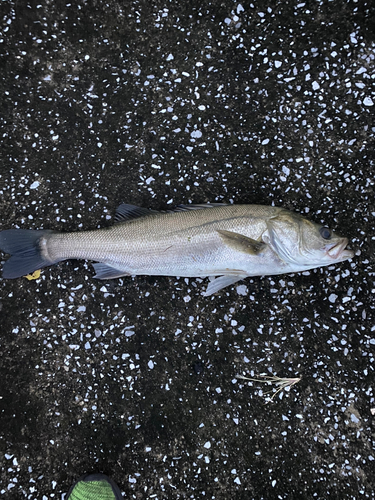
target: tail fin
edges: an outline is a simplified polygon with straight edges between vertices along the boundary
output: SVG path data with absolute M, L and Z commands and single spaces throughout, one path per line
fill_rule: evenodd
M 41 240 L 55 231 L 48 230 L 35 230 L 12 229 L 0 231 L 0 250 L 11 255 L 10 259 L 6 261 L 3 267 L 3 278 L 14 279 L 33 272 L 38 269 L 55 264 L 42 256 L 40 244 Z

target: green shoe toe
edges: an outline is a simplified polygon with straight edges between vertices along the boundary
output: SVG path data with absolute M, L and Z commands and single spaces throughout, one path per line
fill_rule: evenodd
M 86 474 L 77 480 L 77 482 L 72 486 L 67 495 L 66 500 L 122 500 L 123 498 L 117 485 L 107 476 L 103 474 Z

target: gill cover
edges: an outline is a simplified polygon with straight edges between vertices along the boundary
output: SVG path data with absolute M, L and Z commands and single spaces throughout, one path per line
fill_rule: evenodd
M 310 253 L 303 241 L 303 234 L 302 225 L 309 225 L 309 230 L 313 232 L 315 224 L 292 212 L 282 210 L 276 217 L 270 219 L 267 224 L 269 235 L 271 245 L 281 259 L 290 264 L 308 265 L 312 262 L 306 262 L 306 256 Z

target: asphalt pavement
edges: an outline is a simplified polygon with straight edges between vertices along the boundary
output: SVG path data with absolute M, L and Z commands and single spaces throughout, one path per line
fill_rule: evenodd
M 18 228 L 71 231 L 110 226 L 121 201 L 161 211 L 183 203 L 229 202 L 274 205 L 293 210 L 348 237 L 356 255 L 351 261 L 294 275 L 250 278 L 208 297 L 202 296 L 208 281 L 200 278 L 128 277 L 105 281 L 95 280 L 91 262 L 67 261 L 43 270 L 39 279 L 0 280 L 0 492 L 3 499 L 61 499 L 77 476 L 92 471 L 110 474 L 128 499 L 373 499 L 375 484 L 374 415 L 375 292 L 374 177 L 375 29 L 374 6 L 364 1 L 251 2 L 222 1 L 178 2 L 160 0 L 51 2 L 2 1 L 0 96 L 0 229 Z M 277 393 L 278 385 L 265 383 L 264 375 L 301 381 Z M 238 374 L 260 381 L 245 381 Z

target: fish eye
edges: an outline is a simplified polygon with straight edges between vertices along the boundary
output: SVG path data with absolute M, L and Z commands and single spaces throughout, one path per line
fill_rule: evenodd
M 327 240 L 331 239 L 332 234 L 331 230 L 327 227 L 321 227 L 319 231 L 322 238 L 327 239 Z

